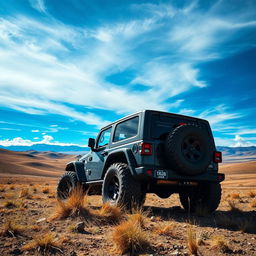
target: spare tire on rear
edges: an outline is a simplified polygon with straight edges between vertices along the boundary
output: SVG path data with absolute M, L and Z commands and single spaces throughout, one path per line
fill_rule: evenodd
M 167 162 L 169 167 L 174 170 L 181 174 L 190 175 L 195 175 L 200 174 L 205 172 L 211 161 L 213 152 L 213 144 L 207 131 L 196 125 L 189 124 L 183 125 L 177 127 L 171 132 L 168 135 L 165 142 L 165 151 Z

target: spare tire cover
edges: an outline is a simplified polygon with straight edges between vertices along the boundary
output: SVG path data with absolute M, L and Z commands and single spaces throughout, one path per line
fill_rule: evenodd
M 189 124 L 179 126 L 169 133 L 165 141 L 165 152 L 167 160 L 168 166 L 174 170 L 181 174 L 190 175 L 196 175 L 205 172 L 210 163 L 212 159 L 213 149 L 213 143 L 206 129 L 204 129 L 196 125 Z

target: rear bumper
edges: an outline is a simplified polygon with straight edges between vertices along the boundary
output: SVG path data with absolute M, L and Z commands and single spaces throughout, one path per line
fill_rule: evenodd
M 220 173 L 216 172 L 208 172 L 198 175 L 189 176 L 187 175 L 180 175 L 172 170 L 166 169 L 154 169 L 146 167 L 139 167 L 135 168 L 136 175 L 135 175 L 138 180 L 144 180 L 146 179 L 150 181 L 156 180 L 155 181 L 159 180 L 180 181 L 192 181 L 198 182 L 203 181 L 218 182 L 218 183 L 222 182 L 225 178 L 225 174 Z M 159 171 L 163 171 L 166 175 L 161 176 L 157 175 Z M 151 172 L 148 171 L 151 170 Z

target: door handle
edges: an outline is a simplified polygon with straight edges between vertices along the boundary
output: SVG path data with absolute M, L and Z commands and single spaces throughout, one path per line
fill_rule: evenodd
M 103 156 L 107 156 L 108 154 L 108 152 L 106 151 L 104 151 L 100 154 Z

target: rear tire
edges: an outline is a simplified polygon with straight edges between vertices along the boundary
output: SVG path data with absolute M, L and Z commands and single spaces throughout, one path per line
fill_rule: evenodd
M 179 194 L 180 198 L 180 201 L 184 209 L 189 212 L 198 212 L 211 213 L 215 211 L 218 207 L 219 204 L 221 200 L 221 186 L 219 183 L 207 182 L 208 183 L 200 184 L 198 187 L 191 191 L 187 192 L 183 192 Z
M 145 200 L 146 194 L 142 192 L 141 188 L 141 184 L 133 178 L 131 174 L 127 164 L 121 163 L 113 163 L 108 169 L 105 175 L 102 188 L 102 198 L 104 203 L 108 203 L 122 207 L 128 210 L 142 206 Z
M 61 200 L 64 200 L 68 198 L 72 192 L 75 187 L 77 186 L 78 182 L 77 177 L 75 172 L 66 172 L 60 179 L 58 184 L 57 187 L 57 198 Z

